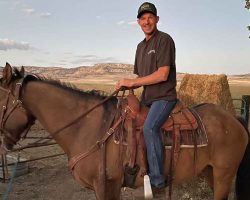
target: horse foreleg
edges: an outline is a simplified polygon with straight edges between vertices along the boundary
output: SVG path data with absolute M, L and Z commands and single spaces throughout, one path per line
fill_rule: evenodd
M 213 191 L 214 189 L 214 185 L 213 174 L 213 170 L 212 166 L 208 166 L 204 169 L 203 173 L 209 186 Z
M 121 185 L 120 181 L 107 180 L 106 183 L 105 193 L 103 196 L 103 186 L 99 183 L 94 184 L 95 195 L 97 200 L 120 200 L 121 190 Z
M 94 186 L 95 195 L 97 200 L 106 200 L 105 194 L 104 191 L 106 189 L 102 188 L 105 186 L 101 184 L 100 181 L 95 181 L 93 186 Z
M 120 179 L 119 181 L 111 181 L 113 180 L 107 182 L 106 195 L 107 198 L 105 199 L 110 200 L 120 200 L 121 198 L 121 183 Z
M 218 168 L 214 167 L 213 169 L 214 183 L 214 200 L 227 200 L 231 189 L 232 183 L 234 177 L 236 172 L 234 169 L 228 168 Z

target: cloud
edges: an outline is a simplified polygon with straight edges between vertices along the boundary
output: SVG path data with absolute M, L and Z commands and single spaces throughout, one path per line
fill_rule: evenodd
M 17 42 L 13 40 L 7 39 L 1 39 L 0 37 L 0 50 L 6 51 L 9 50 L 13 49 L 24 50 L 29 50 L 31 48 L 29 44 L 30 43 L 24 42 Z
M 66 63 L 67 65 L 68 61 L 69 60 L 63 59 L 59 60 L 60 63 L 64 63 L 65 64 Z
M 78 65 L 92 65 L 98 63 L 105 63 L 109 62 L 110 63 L 118 61 L 113 57 L 107 57 L 105 58 L 99 57 L 95 55 L 83 55 L 79 56 L 76 56 L 74 57 L 79 58 L 72 61 L 71 60 L 71 64 Z
M 21 10 L 23 11 L 22 12 L 27 16 L 36 16 L 42 18 L 46 18 L 51 17 L 51 13 L 47 12 L 39 12 L 37 11 L 33 8 L 26 8 Z
M 47 12 L 43 13 L 39 13 L 38 16 L 42 18 L 47 18 L 51 16 L 51 13 Z
M 94 59 L 99 58 L 95 55 L 90 55 L 92 54 L 88 55 L 79 55 L 75 56 L 75 58 L 86 59 Z
M 25 8 L 27 9 L 23 9 L 22 12 L 26 15 L 30 15 L 35 14 L 35 9 L 31 8 Z
M 124 22 L 126 21 L 122 20 L 118 22 L 117 21 L 117 25 L 122 25 L 126 23 Z
M 14 10 L 16 12 L 21 12 L 23 15 L 32 17 L 47 18 L 51 16 L 52 14 L 50 12 L 44 11 L 43 12 L 39 11 L 32 7 L 18 0 L 9 0 L 3 1 L 5 0 L 0 0 L 0 2 L 7 3 L 7 1 L 9 5 L 11 10 Z
M 123 20 L 119 20 L 121 21 L 117 22 L 117 25 L 120 26 L 137 26 L 137 21 L 131 21 L 127 22 Z
M 49 12 L 42 12 L 38 11 L 35 9 L 26 4 L 25 4 L 18 0 L 0 0 L 0 3 L 5 3 L 10 5 L 10 9 L 15 11 L 20 12 L 25 15 L 28 16 L 33 17 L 46 18 L 51 17 L 52 14 Z
M 137 26 L 138 25 L 137 21 L 131 21 L 126 24 L 133 26 Z
M 72 55 L 74 53 L 72 52 L 64 52 L 65 55 Z

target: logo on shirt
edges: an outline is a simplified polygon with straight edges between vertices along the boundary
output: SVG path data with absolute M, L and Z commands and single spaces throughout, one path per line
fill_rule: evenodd
M 146 54 L 150 55 L 148 54 L 155 53 L 155 50 L 151 50 Z

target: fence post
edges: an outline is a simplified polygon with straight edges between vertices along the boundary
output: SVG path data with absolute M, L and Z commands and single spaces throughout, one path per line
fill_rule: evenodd
M 242 98 L 241 112 L 241 116 L 244 118 L 248 125 L 249 119 L 249 111 L 250 99 L 250 95 L 243 95 Z

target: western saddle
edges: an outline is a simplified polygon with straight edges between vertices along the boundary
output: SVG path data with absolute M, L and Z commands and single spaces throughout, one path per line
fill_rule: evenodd
M 128 161 L 125 167 L 125 172 L 137 174 L 140 166 L 141 170 L 141 176 L 147 175 L 148 168 L 145 143 L 143 135 L 143 125 L 147 115 L 149 109 L 141 106 L 138 99 L 134 94 L 133 90 L 130 90 L 126 98 L 122 98 L 119 105 L 120 105 L 122 113 L 126 113 L 124 127 L 127 131 L 127 155 Z M 186 107 L 178 100 L 176 104 L 169 117 L 163 125 L 161 129 L 162 129 L 162 136 L 164 141 L 165 133 L 171 133 L 172 140 L 171 147 L 171 160 L 168 183 L 171 187 L 173 178 L 173 172 L 177 162 L 181 146 L 181 141 L 184 139 L 181 139 L 182 132 L 187 132 L 193 136 L 194 162 L 196 162 L 197 140 L 197 131 L 200 126 L 201 121 L 197 119 L 197 113 L 194 113 L 194 110 Z M 130 187 L 134 187 L 135 178 L 132 180 L 125 175 L 124 186 Z M 142 154 L 140 155 L 141 160 L 137 161 L 136 158 L 138 153 Z M 120 143 L 122 138 L 119 138 Z

